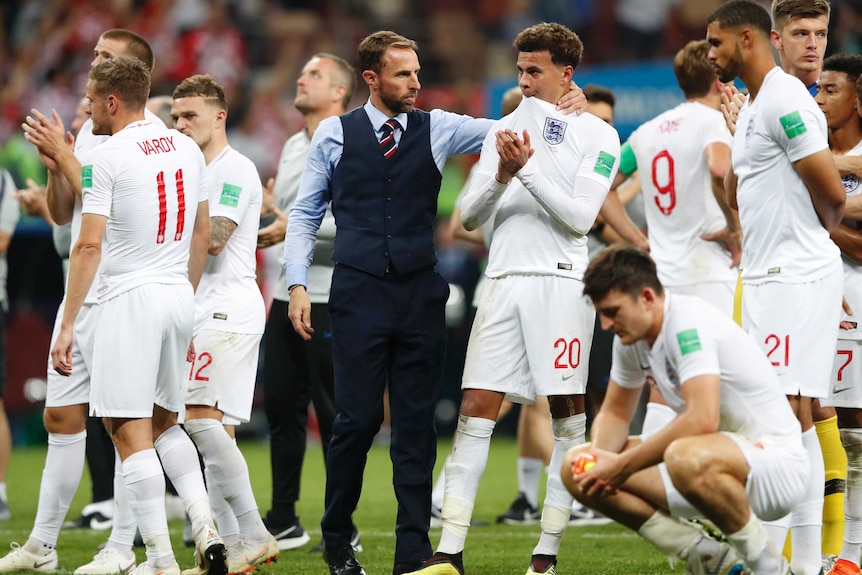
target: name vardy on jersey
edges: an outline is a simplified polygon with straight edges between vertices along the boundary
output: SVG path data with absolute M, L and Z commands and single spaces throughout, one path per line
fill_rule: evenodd
M 153 153 L 159 154 L 164 153 L 168 153 L 177 150 L 173 142 L 173 136 L 161 137 L 157 139 L 145 140 L 137 142 L 137 144 L 140 148 L 147 156 Z

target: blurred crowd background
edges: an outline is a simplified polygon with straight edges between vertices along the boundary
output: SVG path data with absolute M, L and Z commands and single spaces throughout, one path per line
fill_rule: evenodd
M 68 126 L 84 90 L 95 43 L 101 31 L 116 27 L 132 29 L 147 38 L 156 53 L 152 95 L 170 95 L 175 85 L 194 73 L 209 73 L 226 88 L 230 105 L 228 134 L 231 145 L 255 161 L 263 182 L 274 176 L 283 142 L 303 126 L 302 116 L 292 106 L 297 75 L 310 55 L 323 50 L 353 60 L 358 41 L 373 30 L 392 29 L 418 42 L 423 87 L 418 105 L 424 109 L 443 108 L 476 116 L 499 117 L 498 94 L 516 82 L 512 41 L 520 30 L 539 21 L 557 21 L 578 32 L 585 44 L 584 61 L 574 75 L 581 85 L 587 80 L 608 84 L 617 91 L 617 124 L 624 139 L 632 127 L 681 100 L 670 66 L 670 57 L 688 41 L 705 37 L 705 19 L 722 0 L 0 0 L 0 167 L 8 169 L 20 188 L 28 178 L 44 184 L 45 174 L 37 153 L 24 139 L 19 125 L 32 107 L 46 113 L 55 108 Z M 42 435 L 39 380 L 44 378 L 51 323 L 62 295 L 62 274 L 46 222 L 24 216 L 9 249 L 9 293 L 7 406 L 18 443 Z M 480 271 L 483 250 L 453 241 L 445 223 L 472 159 L 466 157 L 447 166 L 441 198 L 438 246 L 443 274 L 462 289 L 467 306 Z M 828 52 L 862 53 L 862 0 L 833 0 Z M 446 395 L 457 400 L 468 325 L 456 315 L 451 327 Z M 267 270 L 278 264 L 279 254 L 260 254 L 261 285 L 267 294 Z M 361 81 L 353 103 L 359 105 L 368 97 Z

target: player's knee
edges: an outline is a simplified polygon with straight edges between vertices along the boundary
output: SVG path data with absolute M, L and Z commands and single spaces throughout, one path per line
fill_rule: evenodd
M 707 470 L 709 463 L 703 456 L 703 450 L 695 448 L 694 443 L 685 438 L 674 440 L 665 450 L 664 459 L 668 473 L 676 486 L 682 491 L 687 486 L 698 480 L 702 479 Z
M 61 434 L 74 434 L 85 430 L 86 424 L 86 406 L 65 406 L 63 407 L 45 407 L 43 414 L 43 421 L 45 428 L 48 433 Z
M 485 390 L 471 389 L 464 390 L 460 407 L 460 414 L 463 416 L 494 420 L 496 420 L 498 415 L 503 396 L 498 393 Z

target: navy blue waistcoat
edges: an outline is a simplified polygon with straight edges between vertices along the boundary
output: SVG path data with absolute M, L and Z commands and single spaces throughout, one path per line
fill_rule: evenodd
M 332 208 L 337 227 L 333 257 L 334 261 L 377 276 L 383 276 L 391 262 L 396 274 L 405 274 L 436 264 L 434 237 L 437 202 L 442 176 L 432 156 L 430 134 L 430 114 L 420 110 L 410 111 L 407 130 L 403 132 L 394 158 L 385 159 L 373 128 L 364 109 L 360 107 L 341 116 L 344 136 L 343 154 L 331 177 Z

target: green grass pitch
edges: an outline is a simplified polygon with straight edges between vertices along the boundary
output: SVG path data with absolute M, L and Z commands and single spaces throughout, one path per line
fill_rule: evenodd
M 516 448 L 514 440 L 502 437 L 493 439 L 488 465 L 479 492 L 473 517 L 490 522 L 489 526 L 470 528 L 464 555 L 466 575 L 524 575 L 539 532 L 539 525 L 522 527 L 493 524 L 496 515 L 506 510 L 517 493 L 515 472 Z M 568 528 L 559 556 L 558 573 L 562 575 L 622 575 L 671 573 L 667 560 L 633 533 L 617 525 Z M 362 497 L 354 519 L 360 529 L 364 551 L 357 556 L 369 575 L 390 575 L 393 564 L 395 503 L 391 482 L 391 467 L 387 445 L 375 445 L 369 455 Z M 312 542 L 300 549 L 282 552 L 279 563 L 255 570 L 262 575 L 328 575 L 328 570 L 320 555 L 307 552 L 319 540 L 325 480 L 320 446 L 310 445 L 306 456 L 298 511 L 303 525 L 311 534 Z M 13 452 L 7 483 L 13 516 L 11 521 L 0 523 L 0 552 L 5 553 L 11 541 L 23 543 L 29 534 L 35 516 L 39 485 L 45 452 L 45 448 L 16 448 Z M 59 541 L 60 573 L 70 575 L 76 567 L 89 561 L 109 533 L 86 530 L 63 530 Z M 253 486 L 261 511 L 268 510 L 271 487 L 268 443 L 244 440 L 239 444 L 248 462 Z M 182 568 L 192 566 L 192 551 L 182 546 L 182 522 L 172 522 L 170 528 L 175 552 Z M 76 518 L 89 498 L 89 479 L 86 472 L 67 518 Z M 440 441 L 438 470 L 451 446 L 449 442 Z M 431 531 L 432 545 L 436 545 L 440 530 Z M 136 551 L 139 562 L 144 559 L 143 549 Z M 685 567 L 679 564 L 674 571 L 681 574 Z

